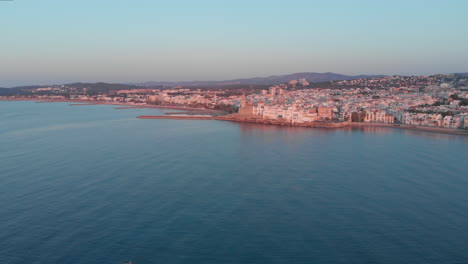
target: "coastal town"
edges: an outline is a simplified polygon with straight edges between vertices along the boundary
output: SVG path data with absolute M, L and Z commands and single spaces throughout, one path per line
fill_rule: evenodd
M 468 129 L 468 76 L 454 74 L 429 76 L 391 76 L 313 83 L 303 78 L 275 85 L 261 86 L 248 85 L 211 87 L 141 87 L 135 86 L 125 89 L 100 89 L 85 84 L 44 86 L 24 89 L 19 93 L 0 96 L 0 100 L 40 100 L 71 101 L 91 103 L 103 103 L 158 107 L 174 107 L 217 110 L 224 120 L 296 126 L 316 126 L 329 124 L 356 123 L 399 125 L 453 129 Z

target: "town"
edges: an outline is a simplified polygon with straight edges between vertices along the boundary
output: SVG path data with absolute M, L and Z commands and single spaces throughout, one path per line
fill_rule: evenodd
M 105 84 L 81 84 L 57 85 L 41 87 L 23 88 L 15 93 L 0 96 L 0 100 L 50 100 L 144 105 L 153 106 L 172 106 L 220 110 L 231 120 L 262 123 L 277 123 L 298 126 L 317 123 L 329 123 L 352 122 L 384 124 L 393 124 L 454 129 L 468 129 L 468 76 L 460 74 L 440 74 L 431 76 L 390 76 L 318 83 L 313 83 L 303 79 L 292 80 L 287 83 L 272 85 L 249 85 L 210 87 L 145 87 Z

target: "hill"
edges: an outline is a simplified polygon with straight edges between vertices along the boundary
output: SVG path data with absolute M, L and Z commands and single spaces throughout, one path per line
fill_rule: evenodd
M 106 94 L 112 91 L 121 90 L 144 89 L 146 88 L 144 87 L 134 85 L 124 84 L 116 84 L 99 82 L 97 83 L 75 83 L 60 85 L 56 85 L 46 86 L 42 85 L 22 86 L 10 88 L 0 88 L 0 96 L 23 95 L 31 95 L 33 90 L 38 88 L 42 88 L 51 87 L 61 89 L 58 93 L 57 91 L 53 92 L 47 91 L 36 93 L 37 95 L 58 94 L 66 94 L 71 90 L 84 93 L 85 91 L 87 95 Z
M 68 87 L 72 87 L 79 90 L 87 88 L 89 94 L 109 93 L 110 91 L 121 90 L 143 89 L 142 88 L 144 87 L 134 85 L 126 84 L 116 84 L 99 82 L 97 83 L 76 83 L 66 84 L 63 86 Z
M 458 75 L 465 77 L 468 77 L 468 72 L 464 72 L 466 73 L 456 73 L 454 74 Z
M 21 88 L 0 88 L 0 96 L 5 96 L 20 95 L 24 94 Z
M 360 75 L 354 76 L 332 73 L 316 73 L 306 72 L 304 73 L 297 73 L 286 75 L 276 75 L 265 77 L 246 78 L 220 81 L 189 81 L 171 82 L 157 81 L 138 83 L 133 83 L 133 85 L 144 86 L 176 86 L 178 85 L 187 87 L 194 86 L 226 86 L 235 84 L 250 85 L 271 85 L 289 82 L 291 80 L 295 80 L 303 78 L 310 82 L 324 82 L 342 80 L 347 80 L 363 78 L 380 77 L 385 75 Z

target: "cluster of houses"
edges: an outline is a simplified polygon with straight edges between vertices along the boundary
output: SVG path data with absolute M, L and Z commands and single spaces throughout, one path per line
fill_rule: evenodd
M 339 112 L 337 108 L 320 106 L 305 108 L 295 103 L 287 106 L 281 105 L 268 105 L 262 102 L 255 104 L 247 101 L 247 100 L 244 94 L 241 99 L 241 105 L 239 109 L 239 117 L 242 118 L 263 119 L 272 120 L 281 120 L 295 124 L 310 122 L 323 122 L 354 121 L 353 118 L 357 115 L 359 120 L 365 122 L 387 123 L 389 124 L 394 123 L 395 119 L 394 116 L 383 111 L 377 110 L 366 112 Z
M 242 89 L 227 88 L 223 90 L 217 89 L 189 89 L 181 87 L 174 87 L 170 89 L 137 89 L 113 91 L 103 94 L 87 95 L 84 90 L 61 86 L 34 89 L 31 97 L 49 99 L 62 99 L 82 101 L 125 102 L 125 103 L 174 105 L 220 109 L 230 112 L 239 107 L 238 116 L 244 118 L 271 120 L 293 124 L 298 124 L 312 122 L 360 122 L 390 124 L 396 123 L 406 125 L 451 128 L 468 128 L 468 78 L 463 79 L 450 75 L 416 76 L 409 77 L 399 76 L 372 78 L 330 82 L 327 88 L 310 88 L 307 79 L 292 80 L 288 83 L 278 84 L 251 94 L 239 96 Z M 68 96 L 53 94 L 68 90 Z M 40 95 L 46 92 L 53 93 L 48 95 Z
M 468 129 L 468 111 L 452 115 L 445 115 L 438 113 L 412 113 L 404 110 L 398 111 L 375 109 L 367 109 L 358 111 L 346 110 L 340 110 L 336 107 L 330 107 L 318 106 L 305 108 L 298 104 L 284 105 L 268 105 L 263 102 L 259 102 L 255 104 L 247 101 L 244 95 L 239 110 L 239 116 L 243 118 L 248 118 L 274 120 L 283 120 L 291 123 L 322 122 L 346 122 L 344 121 L 390 124 L 397 123 L 406 125 L 435 127 L 450 128 L 454 129 L 461 128 Z
M 450 128 L 454 129 L 461 128 L 468 129 L 468 112 L 452 115 L 454 116 L 448 115 L 437 114 L 419 113 L 414 113 L 404 112 L 406 113 L 401 113 L 398 117 L 401 121 L 402 124 L 418 126 L 424 126 L 437 127 Z

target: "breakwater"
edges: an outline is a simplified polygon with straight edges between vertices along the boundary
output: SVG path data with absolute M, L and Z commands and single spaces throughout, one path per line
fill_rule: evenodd
M 137 118 L 142 119 L 168 119 L 187 120 L 215 120 L 218 118 L 211 116 L 179 116 L 175 115 L 165 116 L 157 116 L 147 115 L 143 115 L 141 116 L 137 116 Z

